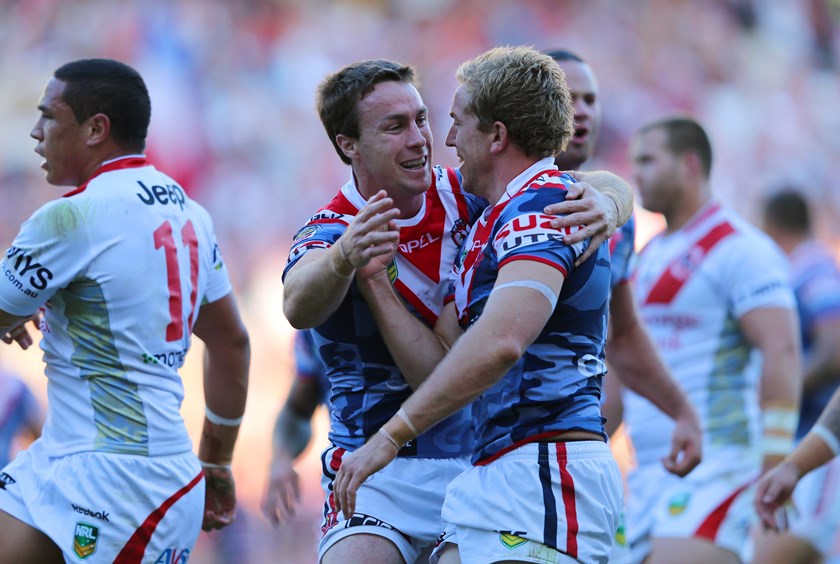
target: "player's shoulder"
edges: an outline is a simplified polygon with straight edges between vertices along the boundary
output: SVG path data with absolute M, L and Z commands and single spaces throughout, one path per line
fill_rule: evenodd
M 24 225 L 23 229 L 36 230 L 44 236 L 62 238 L 84 227 L 88 222 L 85 212 L 86 207 L 79 205 L 81 201 L 62 197 L 47 202 L 35 211 Z

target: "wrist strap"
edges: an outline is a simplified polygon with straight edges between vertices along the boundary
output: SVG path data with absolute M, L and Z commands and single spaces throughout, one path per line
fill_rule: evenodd
M 401 448 L 398 444 L 394 438 L 384 427 L 379 427 L 378 433 L 382 434 L 393 446 L 399 452 Z
M 232 466 L 229 464 L 218 464 L 206 462 L 199 460 L 200 464 L 203 468 L 218 469 L 222 469 L 230 471 Z
M 410 430 L 415 438 L 420 434 L 417 428 L 410 419 L 402 406 L 395 415 L 399 416 L 403 420 Z
M 811 428 L 810 432 L 821 438 L 826 444 L 832 452 L 835 457 L 840 455 L 840 441 L 836 435 L 828 428 L 821 424 L 816 424 Z
M 220 426 L 238 426 L 241 424 L 243 417 L 235 418 L 226 418 L 214 413 L 206 404 L 205 409 L 205 416 L 210 422 Z
M 331 266 L 334 273 L 340 278 L 347 280 L 354 278 L 355 274 L 355 268 L 352 263 L 348 259 L 343 247 L 342 243 L 342 239 L 340 236 L 333 245 L 338 248 L 338 252 L 341 258 L 345 263 L 351 267 L 351 271 L 349 276 L 343 275 L 341 274 L 333 261 L 331 261 Z

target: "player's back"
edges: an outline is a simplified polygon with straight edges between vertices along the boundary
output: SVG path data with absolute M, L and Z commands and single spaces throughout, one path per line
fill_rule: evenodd
M 42 345 L 49 384 L 50 415 L 44 434 L 51 450 L 58 455 L 83 449 L 135 454 L 172 454 L 192 448 L 179 413 L 184 390 L 178 373 L 190 344 L 191 329 L 203 300 L 214 301 L 229 292 L 230 286 L 217 249 L 208 213 L 187 197 L 179 185 L 140 158 L 126 158 L 108 164 L 84 186 L 42 207 L 24 226 L 13 250 L 26 260 L 36 257 L 44 270 L 32 293 L 44 293 L 35 300 L 41 305 L 45 300 Z

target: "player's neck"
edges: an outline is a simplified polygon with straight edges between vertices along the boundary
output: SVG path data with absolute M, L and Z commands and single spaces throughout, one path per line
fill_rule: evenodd
M 699 191 L 692 193 L 686 194 L 684 200 L 677 205 L 671 210 L 663 214 L 666 220 L 666 227 L 665 232 L 668 234 L 673 233 L 681 229 L 688 223 L 707 205 L 711 202 L 711 195 L 706 191 Z

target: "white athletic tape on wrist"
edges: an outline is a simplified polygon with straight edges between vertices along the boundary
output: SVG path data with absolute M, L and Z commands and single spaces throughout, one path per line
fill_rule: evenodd
M 780 408 L 770 408 L 763 410 L 762 417 L 763 428 L 762 451 L 763 455 L 786 455 L 792 450 L 794 443 L 794 437 L 798 421 L 798 412 L 792 409 Z
M 209 406 L 205 406 L 205 415 L 208 420 L 213 423 L 217 425 L 224 426 L 238 426 L 241 424 L 243 417 L 235 418 L 236 419 L 222 417 L 210 410 Z
M 417 437 L 419 434 L 418 430 L 408 416 L 403 407 L 401 407 L 398 411 L 396 415 L 400 417 L 405 423 L 409 429 L 412 433 L 414 437 Z
M 492 289 L 491 294 L 499 290 L 512 287 L 524 287 L 536 290 L 542 294 L 549 302 L 551 309 L 553 310 L 557 302 L 558 298 L 557 294 L 547 285 L 541 282 L 533 280 L 517 280 L 505 283 L 496 286 Z
M 810 432 L 820 437 L 826 444 L 833 453 L 835 457 L 840 455 L 840 439 L 828 428 L 821 424 L 815 424 L 810 431 Z
M 798 412 L 792 409 L 782 408 L 769 408 L 762 411 L 762 420 L 765 431 L 770 429 L 782 432 L 788 432 L 792 435 L 795 433 L 799 417 Z
M 761 445 L 762 455 L 778 455 L 783 456 L 788 454 L 792 451 L 794 444 L 793 437 L 769 436 L 765 434 L 762 440 Z
M 204 468 L 217 469 L 222 469 L 230 471 L 232 466 L 229 464 L 218 464 L 201 461 L 199 461 L 201 466 Z
M 378 431 L 381 434 L 394 446 L 397 451 L 401 450 L 400 446 L 394 438 L 384 427 L 380 427 Z

